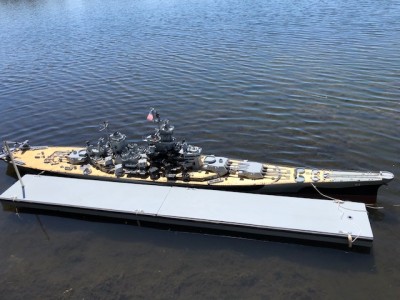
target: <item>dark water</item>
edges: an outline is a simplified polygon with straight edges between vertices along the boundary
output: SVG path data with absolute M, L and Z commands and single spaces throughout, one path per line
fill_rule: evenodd
M 202 147 L 206 153 L 298 165 L 334 168 L 388 170 L 398 176 L 389 186 L 381 188 L 378 201 L 385 209 L 369 213 L 376 242 L 370 255 L 290 244 L 244 240 L 141 228 L 132 226 L 90 222 L 56 217 L 0 212 L 0 298 L 9 299 L 100 299 L 156 298 L 205 299 L 368 298 L 395 299 L 400 293 L 400 196 L 399 168 L 400 130 L 400 1 L 294 1 L 162 0 L 78 1 L 0 0 L 0 140 L 30 140 L 32 144 L 81 145 L 98 137 L 98 124 L 108 119 L 113 129 L 124 131 L 135 140 L 152 130 L 153 125 L 145 121 L 149 107 L 155 107 L 176 125 L 176 135 Z M 15 179 L 7 175 L 5 164 L 0 164 L 0 190 L 7 188 Z

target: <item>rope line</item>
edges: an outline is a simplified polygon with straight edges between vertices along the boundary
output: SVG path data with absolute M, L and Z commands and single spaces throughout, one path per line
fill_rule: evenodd
M 316 191 L 322 196 L 329 199 L 334 201 L 337 203 L 339 203 L 339 206 L 343 208 L 344 209 L 353 211 L 366 212 L 365 210 L 356 210 L 344 207 L 340 205 L 341 204 L 342 204 L 346 201 L 344 200 L 343 200 L 331 197 L 324 194 L 312 183 L 311 184 Z M 373 204 L 365 204 L 366 208 L 375 209 L 383 209 L 385 208 L 381 206 L 377 207 L 371 205 Z
M 338 204 L 338 210 L 342 213 L 341 218 L 343 218 L 344 214 L 344 212 L 340 209 L 345 209 L 351 211 L 364 212 L 368 212 L 365 210 L 359 210 L 347 208 L 342 205 L 342 204 L 346 202 L 343 200 L 331 197 L 324 194 L 312 183 L 311 184 L 316 191 L 322 196 L 332 200 L 336 203 Z M 356 240 L 360 237 L 361 233 L 361 229 L 355 224 L 356 228 L 357 226 L 359 230 L 359 233 L 355 236 L 354 240 L 353 237 L 351 233 L 347 232 L 348 243 L 348 247 L 351 248 Z M 384 207 L 373 207 L 366 205 L 365 206 L 370 208 L 379 209 L 380 209 Z M 346 232 L 341 232 L 344 233 Z
M 316 191 L 322 196 L 324 197 L 332 200 L 339 203 L 344 203 L 345 201 L 343 200 L 331 197 L 324 194 L 312 183 L 311 184 Z

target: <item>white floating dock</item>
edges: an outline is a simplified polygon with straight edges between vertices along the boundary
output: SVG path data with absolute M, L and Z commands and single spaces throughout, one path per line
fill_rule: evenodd
M 290 197 L 273 196 L 165 186 L 148 185 L 33 175 L 26 175 L 22 178 L 25 185 L 25 199 L 19 181 L 14 184 L 0 196 L 1 202 L 20 208 L 35 209 L 67 213 L 80 214 L 130 220 L 166 226 L 203 229 L 201 230 L 220 231 L 227 235 L 236 235 L 252 237 L 293 239 L 297 241 L 328 243 L 338 245 L 368 248 L 372 247 L 373 237 L 365 204 L 352 202 L 337 203 L 333 201 Z

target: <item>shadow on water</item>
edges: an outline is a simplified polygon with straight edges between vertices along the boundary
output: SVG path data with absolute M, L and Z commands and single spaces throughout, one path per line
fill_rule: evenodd
M 121 225 L 121 221 L 99 218 L 91 216 L 71 215 L 66 216 L 51 212 L 26 210 L 16 211 L 10 207 L 3 207 L 4 212 L 13 212 L 15 216 L 8 216 L 7 221 L 11 227 L 20 226 L 35 226 L 40 229 L 45 240 L 51 243 L 52 235 L 62 235 L 69 232 L 82 231 L 88 232 L 99 238 L 104 239 L 115 245 L 130 243 L 143 243 L 150 247 L 157 247 L 173 249 L 178 252 L 183 249 L 192 253 L 205 252 L 234 251 L 249 258 L 258 259 L 266 259 L 277 256 L 286 261 L 323 269 L 340 271 L 350 264 L 360 272 L 370 272 L 375 263 L 374 256 L 364 249 L 353 250 L 342 247 L 334 247 L 330 245 L 314 243 L 306 243 L 299 241 L 279 239 L 250 239 L 243 237 L 236 237 L 203 233 L 198 230 L 190 231 L 180 228 L 173 229 L 163 226 L 148 224 L 144 226 L 133 221 L 126 222 Z
M 18 177 L 13 166 L 11 165 L 13 164 L 7 164 L 6 167 L 6 175 L 17 180 L 18 180 Z M 20 172 L 21 176 L 26 175 L 24 174 L 26 173 L 21 170 Z
M 378 208 L 376 209 L 369 209 L 368 212 L 369 220 L 370 218 L 371 222 L 379 222 L 384 221 L 385 217 L 385 213 L 383 209 L 381 209 L 378 205 Z

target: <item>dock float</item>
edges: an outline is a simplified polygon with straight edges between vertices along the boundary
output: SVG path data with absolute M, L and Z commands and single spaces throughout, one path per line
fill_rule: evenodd
M 28 211 L 32 210 L 54 214 L 81 215 L 122 220 L 131 223 L 136 223 L 141 226 L 158 226 L 166 228 L 200 232 L 261 239 L 289 241 L 345 247 L 368 249 L 372 248 L 373 236 L 365 205 L 361 203 L 276 196 L 165 186 L 126 183 L 36 175 L 26 175 L 22 178 L 24 183 L 24 193 L 18 181 L 0 195 L 4 209 L 12 207 Z

